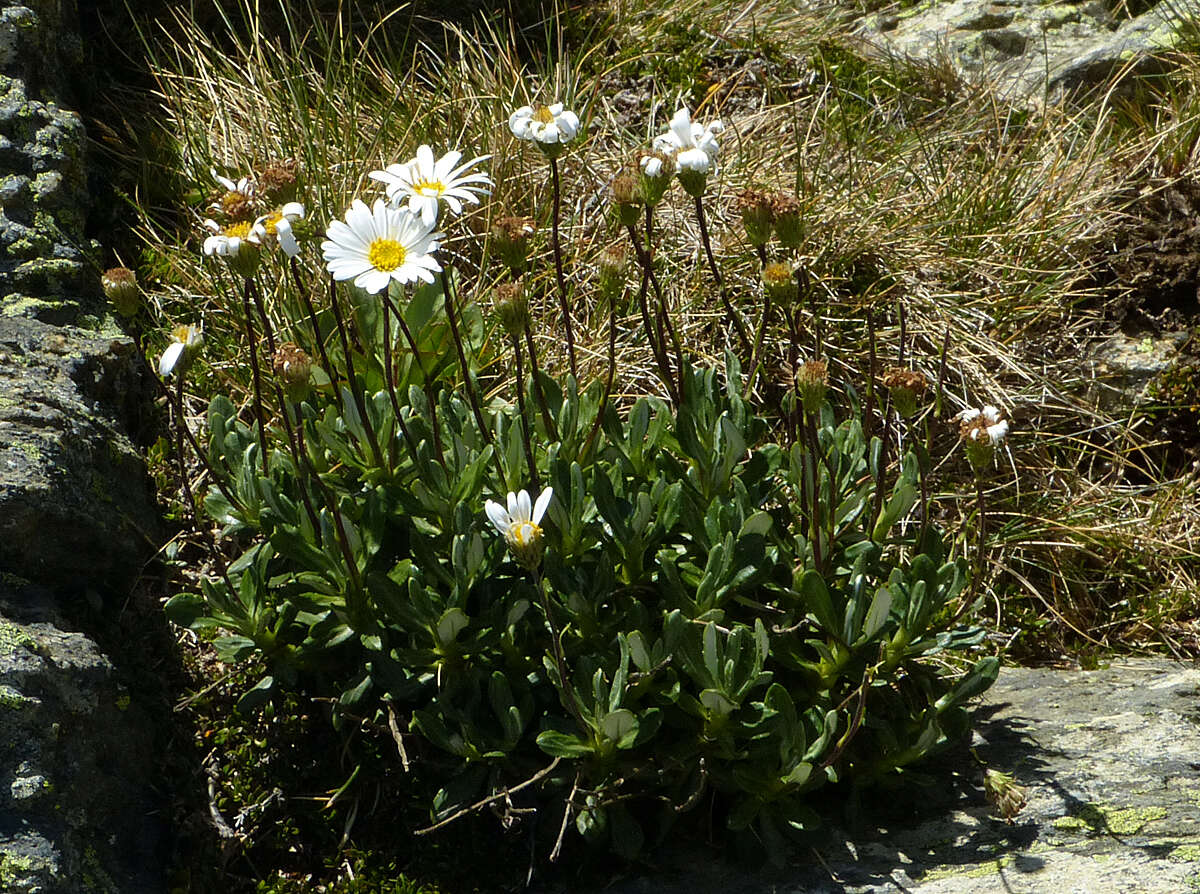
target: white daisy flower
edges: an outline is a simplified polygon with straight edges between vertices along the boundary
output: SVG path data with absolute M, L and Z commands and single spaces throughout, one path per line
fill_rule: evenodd
M 277 210 L 256 219 L 249 232 L 262 243 L 268 243 L 274 238 L 288 257 L 297 257 L 300 247 L 292 228 L 293 221 L 305 218 L 305 208 L 301 203 L 292 201 L 287 203 Z
M 167 378 L 176 370 L 183 374 L 202 345 L 203 341 L 203 331 L 198 325 L 180 325 L 173 330 L 171 343 L 165 350 L 160 359 L 158 367 L 160 377 Z
M 440 204 L 444 200 L 454 214 L 460 214 L 464 202 L 479 203 L 478 195 L 490 195 L 491 178 L 484 172 L 467 173 L 470 168 L 489 159 L 490 155 L 480 156 L 460 165 L 461 153 L 453 149 L 435 161 L 431 147 L 422 144 L 417 151 L 416 157 L 404 164 L 391 164 L 385 170 L 369 172 L 371 178 L 385 184 L 387 197 L 395 208 L 406 202 L 409 210 L 431 226 L 436 222 Z
M 236 183 L 232 180 L 226 177 L 219 175 L 214 169 L 210 169 L 210 173 L 214 180 L 225 189 L 228 193 L 238 193 L 248 199 L 253 198 L 255 193 L 255 183 L 248 177 L 242 177 Z
M 528 492 L 523 489 L 516 493 L 509 492 L 507 496 L 507 510 L 496 501 L 488 500 L 485 504 L 485 512 L 492 523 L 505 540 L 516 561 L 529 571 L 536 569 L 541 560 L 544 551 L 543 532 L 539 524 L 552 498 L 552 488 L 548 486 L 542 492 L 532 506 Z
M 443 235 L 406 208 L 390 208 L 383 199 L 377 199 L 372 208 L 356 198 L 345 214 L 345 221 L 332 221 L 327 231 L 328 239 L 321 244 L 328 271 L 339 281 L 352 280 L 355 285 L 372 294 L 382 293 L 392 281 L 403 284 L 421 280 L 431 284 L 442 268 L 433 256 Z
M 572 111 L 565 109 L 563 103 L 559 102 L 548 105 L 524 106 L 511 113 L 509 120 L 509 129 L 518 139 L 535 142 L 546 154 L 553 156 L 557 155 L 565 144 L 574 139 L 580 131 L 580 122 L 578 116 Z

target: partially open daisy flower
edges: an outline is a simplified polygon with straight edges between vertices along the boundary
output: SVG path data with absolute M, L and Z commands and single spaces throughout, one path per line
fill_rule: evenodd
M 1005 439 L 1009 431 L 1009 423 L 1002 411 L 991 405 L 986 405 L 981 408 L 968 408 L 959 413 L 960 433 L 968 459 L 976 473 L 990 465 L 995 450 Z
M 280 208 L 256 219 L 250 231 L 260 242 L 265 243 L 277 240 L 282 250 L 290 257 L 298 256 L 300 248 L 292 228 L 294 221 L 305 218 L 305 209 L 301 203 L 292 201 L 287 203 Z
M 492 156 L 481 156 L 459 165 L 463 153 L 452 150 L 435 160 L 432 150 L 428 145 L 420 145 L 416 157 L 404 164 L 393 164 L 384 169 L 370 172 L 369 177 L 385 184 L 388 200 L 396 207 L 406 204 L 411 212 L 420 216 L 424 223 L 432 226 L 437 220 L 440 204 L 444 201 L 454 214 L 461 213 L 464 202 L 478 203 L 480 195 L 490 195 L 491 178 L 484 172 L 467 173 L 475 166 L 487 160 Z
M 165 379 L 175 372 L 183 374 L 202 345 L 203 341 L 202 329 L 196 325 L 180 325 L 172 331 L 172 341 L 161 356 L 158 367 L 160 376 Z
M 321 244 L 328 271 L 339 281 L 352 280 L 355 285 L 372 294 L 383 292 L 393 280 L 402 285 L 420 280 L 431 284 L 442 268 L 432 254 L 438 250 L 442 234 L 406 208 L 390 208 L 383 199 L 377 199 L 372 208 L 356 198 L 345 214 L 345 221 L 332 221 L 327 231 L 328 239 Z
M 509 129 L 518 139 L 535 142 L 544 152 L 553 157 L 561 151 L 562 146 L 575 138 L 580 131 L 580 122 L 578 116 L 572 111 L 565 109 L 563 103 L 557 102 L 548 106 L 539 104 L 523 106 L 512 113 L 509 119 Z
M 205 256 L 216 256 L 224 258 L 236 272 L 248 276 L 253 273 L 259 260 L 260 240 L 251 223 L 247 221 L 236 222 L 224 227 L 210 219 L 204 221 L 204 225 L 212 234 L 205 239 L 202 249 Z
M 532 506 L 528 492 L 523 489 L 515 493 L 509 492 L 507 496 L 507 510 L 496 501 L 488 500 L 485 504 L 485 512 L 492 523 L 505 540 L 517 563 L 531 571 L 537 568 L 544 552 L 543 533 L 539 524 L 551 500 L 553 492 L 551 487 L 546 487 Z

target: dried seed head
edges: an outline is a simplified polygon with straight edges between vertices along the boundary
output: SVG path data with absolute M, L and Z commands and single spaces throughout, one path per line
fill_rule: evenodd
M 524 333 L 529 324 L 528 299 L 520 281 L 502 283 L 496 287 L 493 298 L 494 307 L 504 329 L 511 337 L 516 338 Z
M 882 384 L 890 391 L 894 406 L 901 417 L 909 418 L 917 414 L 920 408 L 920 400 L 928 388 L 928 379 L 924 374 L 918 371 L 893 367 L 886 370 L 881 380 Z
M 782 246 L 789 249 L 797 248 L 803 240 L 802 205 L 795 195 L 785 192 L 776 192 L 770 198 L 772 216 L 776 236 Z
M 518 216 L 503 216 L 494 220 L 491 229 L 491 233 L 497 253 L 514 275 L 518 276 L 527 269 L 531 240 L 537 229 L 533 218 Z
M 818 412 L 828 390 L 828 371 L 826 362 L 821 360 L 810 360 L 801 365 L 795 376 L 795 386 L 805 411 L 811 413 Z
M 755 246 L 765 246 L 770 238 L 773 219 L 771 196 L 763 190 L 748 186 L 737 195 L 737 208 L 741 216 L 748 241 Z
M 260 173 L 256 182 L 257 188 L 269 201 L 282 204 L 295 199 L 297 192 L 299 165 L 293 158 L 269 162 Z
M 297 345 L 291 342 L 285 342 L 277 348 L 273 357 L 273 369 L 289 398 L 294 401 L 299 401 L 307 396 L 312 365 L 311 357 Z
M 762 271 L 762 278 L 766 295 L 778 305 L 785 308 L 790 308 L 797 298 L 799 291 L 793 270 L 789 264 L 782 262 L 774 262 L 766 264 Z
M 126 318 L 130 318 L 136 315 L 141 303 L 141 295 L 136 276 L 132 270 L 124 267 L 116 267 L 103 272 L 101 279 L 101 283 L 104 293 L 119 315 Z
M 988 768 L 985 772 L 984 786 L 987 799 L 1005 821 L 1011 824 L 1027 803 L 1027 793 L 1024 787 L 1016 783 L 1013 776 Z
M 599 286 L 601 297 L 610 302 L 615 301 L 619 297 L 626 282 L 628 266 L 628 252 L 623 242 L 608 244 L 601 252 L 598 260 Z

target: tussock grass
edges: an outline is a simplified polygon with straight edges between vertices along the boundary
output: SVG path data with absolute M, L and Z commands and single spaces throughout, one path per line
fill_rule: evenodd
M 694 120 L 724 119 L 722 169 L 704 198 L 721 266 L 740 310 L 753 327 L 761 307 L 758 260 L 743 236 L 732 200 L 748 184 L 796 191 L 804 209 L 806 239 L 791 260 L 808 273 L 804 355 L 819 331 L 835 376 L 862 388 L 867 374 L 866 315 L 875 318 L 879 370 L 902 359 L 936 381 L 946 343 L 945 404 L 935 440 L 941 492 L 935 509 L 949 525 L 968 525 L 973 506 L 949 417 L 958 409 L 990 402 L 1006 408 L 1014 421 L 1010 447 L 988 481 L 993 563 L 989 584 L 1000 641 L 1030 655 L 1058 658 L 1081 649 L 1197 651 L 1197 513 L 1193 487 L 1184 472 L 1153 467 L 1155 435 L 1134 407 L 1107 408 L 1087 357 L 1107 329 L 1102 307 L 1115 288 L 1096 279 L 1097 248 L 1124 221 L 1131 185 L 1194 175 L 1200 134 L 1200 67 L 1189 58 L 1141 100 L 1033 109 L 1004 105 L 986 85 L 963 82 L 947 64 L 881 58 L 854 44 L 838 11 L 799 11 L 784 2 L 726 6 L 695 0 L 670 6 L 631 0 L 552 15 L 523 29 L 500 18 L 405 32 L 398 17 L 357 28 L 335 13 L 281 9 L 282 29 L 256 31 L 253 6 L 228 3 L 220 30 L 200 26 L 183 14 L 141 34 L 157 79 L 162 131 L 178 148 L 182 177 L 194 190 L 185 228 L 166 226 L 146 208 L 138 232 L 157 264 L 156 312 L 162 324 L 204 318 L 209 338 L 208 369 L 198 388 L 246 390 L 229 311 L 239 299 L 230 280 L 198 256 L 204 207 L 214 189 L 208 169 L 236 178 L 281 157 L 299 161 L 314 234 L 302 257 L 317 300 L 325 289 L 316 238 L 356 195 L 376 195 L 366 172 L 409 157 L 420 142 L 490 156 L 496 193 L 453 227 L 447 250 L 462 276 L 463 292 L 487 309 L 497 266 L 489 265 L 488 224 L 497 214 L 529 214 L 543 225 L 543 250 L 528 280 L 546 369 L 565 370 L 548 244 L 550 206 L 547 165 L 506 130 L 508 112 L 527 101 L 562 99 L 579 112 L 588 136 L 563 157 L 565 266 L 574 291 L 582 377 L 605 373 L 607 328 L 592 289 L 598 252 L 617 238 L 607 193 L 614 174 L 665 125 L 679 100 L 692 106 Z M 677 188 L 656 214 L 660 262 L 681 337 L 698 362 L 720 363 L 730 335 L 700 247 L 694 211 Z M 619 319 L 617 391 L 628 396 L 661 391 L 634 307 Z M 766 389 L 785 380 L 786 333 L 778 317 L 768 328 Z M 505 364 L 496 363 L 493 393 L 506 395 Z M 272 306 L 277 325 L 287 326 L 281 292 Z

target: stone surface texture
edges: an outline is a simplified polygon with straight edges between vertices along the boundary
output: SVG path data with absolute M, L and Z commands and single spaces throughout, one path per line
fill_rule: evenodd
M 1178 45 L 1189 26 L 1181 24 L 1186 17 L 1200 15 L 1199 0 L 1164 0 L 1132 18 L 1125 13 L 1127 5 L 1096 0 L 1077 3 L 1045 0 L 928 0 L 902 8 L 892 7 L 861 19 L 858 30 L 867 42 L 885 52 L 953 67 L 968 80 L 986 80 L 1012 99 L 1053 99 L 1099 86 L 1118 73 L 1162 71 L 1162 62 L 1154 56 Z
M 116 612 L 157 541 L 158 514 L 144 465 L 128 434 L 141 424 L 145 394 L 134 344 L 116 332 L 102 333 L 97 271 L 87 261 L 84 127 L 71 105 L 70 86 L 78 76 L 79 36 L 73 0 L 0 0 L 0 892 L 20 894 L 142 893 L 165 891 L 157 850 L 164 839 L 161 807 L 152 793 L 156 734 L 134 693 L 123 692 L 118 671 L 92 638 L 75 630 L 80 615 Z
M 938 761 L 938 777 L 953 783 L 930 790 L 899 790 L 859 819 L 859 827 L 818 836 L 785 868 L 751 871 L 719 862 L 707 853 L 671 854 L 654 874 L 606 886 L 606 894 L 1007 894 L 1179 894 L 1200 889 L 1200 668 L 1164 660 L 1127 660 L 1096 671 L 1006 667 L 974 713 L 978 734 L 973 751 L 992 768 L 1013 774 L 1027 789 L 1028 804 L 1011 825 L 995 817 L 982 792 L 982 771 L 966 749 Z

